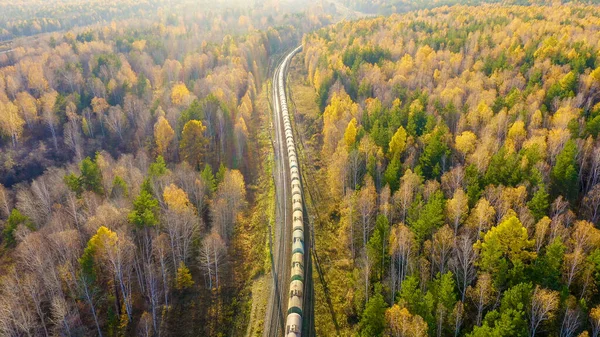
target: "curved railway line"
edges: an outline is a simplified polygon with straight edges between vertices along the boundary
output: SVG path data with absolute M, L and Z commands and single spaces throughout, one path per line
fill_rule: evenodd
M 275 229 L 275 241 L 273 247 L 273 286 L 265 323 L 265 331 L 264 336 L 275 336 L 298 337 L 309 334 L 302 331 L 308 331 L 308 326 L 303 326 L 305 300 L 307 289 L 311 289 L 305 280 L 310 280 L 310 275 L 307 275 L 305 266 L 310 265 L 309 254 L 305 253 L 304 214 L 305 208 L 298 159 L 286 96 L 286 74 L 291 58 L 302 49 L 298 47 L 286 55 L 275 70 L 273 78 L 273 103 L 275 138 L 274 147 L 277 163 L 275 178 L 277 193 L 277 223 Z
M 305 259 L 303 209 L 304 211 L 303 197 L 300 179 L 300 175 L 295 144 L 288 109 L 285 88 L 285 72 L 293 55 L 300 51 L 301 47 L 298 47 L 285 58 L 280 69 L 278 82 L 279 90 L 279 102 L 281 106 L 281 114 L 283 119 L 290 173 L 290 179 L 292 195 L 292 243 L 291 276 L 289 288 L 288 306 L 285 335 L 289 337 L 299 337 L 302 331 L 303 299 L 305 277 L 304 273 Z

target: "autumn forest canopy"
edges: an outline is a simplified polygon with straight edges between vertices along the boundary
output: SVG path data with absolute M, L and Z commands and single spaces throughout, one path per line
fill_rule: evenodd
M 600 10 L 595 1 L 390 1 L 376 0 L 248 1 L 166 1 L 29 0 L 0 2 L 0 336 L 263 336 L 273 276 L 273 251 L 278 189 L 273 175 L 276 163 L 271 79 L 278 62 L 296 46 L 303 45 L 289 67 L 288 96 L 302 176 L 311 255 L 315 334 L 322 336 L 507 336 L 600 337 Z

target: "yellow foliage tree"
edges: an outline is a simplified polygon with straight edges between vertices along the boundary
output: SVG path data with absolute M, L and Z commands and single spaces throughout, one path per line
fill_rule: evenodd
M 205 148 L 208 142 L 204 135 L 206 128 L 201 121 L 195 120 L 190 120 L 185 125 L 182 132 L 180 144 L 180 148 L 181 154 L 184 160 L 194 167 L 199 168 L 201 160 L 205 153 Z
M 176 289 L 180 290 L 184 290 L 189 288 L 193 286 L 194 284 L 189 268 L 182 262 L 180 262 L 176 275 Z
M 358 112 L 358 106 L 346 93 L 337 94 L 337 93 L 332 96 L 331 103 L 326 108 L 323 114 L 323 153 L 326 158 L 330 157 L 336 149 L 340 141 L 343 136 L 343 132 L 352 118 L 356 116 Z
M 535 336 L 536 331 L 544 321 L 552 319 L 555 315 L 560 303 L 560 297 L 558 291 L 553 291 L 536 286 L 533 292 L 531 300 L 531 304 L 529 312 L 530 324 L 529 329 L 531 336 Z
M 596 336 L 600 335 L 600 305 L 597 305 L 597 306 L 591 309 L 589 314 L 590 318 L 590 322 L 592 326 L 592 336 Z
M 94 113 L 99 114 L 101 114 L 105 112 L 110 106 L 104 98 L 94 97 L 91 102 L 92 109 Z
M 21 116 L 24 118 L 28 125 L 35 121 L 38 117 L 38 110 L 35 98 L 25 91 L 24 91 L 17 94 L 16 100 L 15 104 L 18 105 Z
M 13 146 L 16 146 L 17 142 L 21 135 L 23 131 L 23 127 L 25 123 L 23 119 L 19 115 L 17 106 L 10 102 L 5 104 L 0 101 L 0 131 L 7 136 L 11 137 Z
M 391 139 L 389 145 L 390 157 L 395 158 L 393 157 L 400 156 L 406 147 L 407 141 L 407 132 L 401 125 Z
M 114 250 L 117 242 L 118 238 L 117 234 L 105 226 L 100 226 L 96 233 L 89 241 L 88 245 L 93 245 L 95 248 L 95 253 L 100 254 L 105 253 L 103 252 L 109 249 Z
M 140 52 L 144 50 L 146 46 L 146 40 L 136 40 L 138 41 L 134 41 L 132 44 L 133 49 L 140 51 Z
M 354 145 L 356 141 L 357 129 L 357 123 L 356 118 L 352 118 L 352 119 L 348 124 L 348 125 L 344 134 L 344 140 L 346 144 L 347 147 L 350 148 Z
M 185 103 L 189 97 L 190 96 L 190 92 L 186 86 L 185 84 L 181 83 L 177 84 L 172 88 L 171 93 L 171 100 L 173 104 L 177 105 L 181 105 Z
M 188 197 L 186 193 L 181 189 L 174 184 L 170 184 L 164 188 L 163 195 L 164 200 L 168 207 L 168 208 L 177 212 L 182 213 L 191 210 L 191 205 Z
M 520 144 L 524 141 L 527 135 L 527 132 L 525 128 L 525 123 L 522 121 L 518 120 L 511 126 L 508 132 L 508 138 L 512 140 L 513 141 L 515 146 L 518 148 Z
M 455 148 L 465 156 L 473 152 L 475 148 L 477 137 L 473 132 L 469 131 L 465 131 L 455 137 Z
M 412 315 L 407 308 L 395 304 L 394 306 L 386 310 L 385 317 L 387 325 L 386 329 L 389 335 L 401 337 L 423 337 L 427 336 L 428 326 L 421 316 L 417 315 Z
M 471 230 L 475 230 L 477 234 L 481 235 L 490 228 L 493 222 L 496 212 L 494 208 L 487 199 L 482 197 L 471 211 L 469 217 L 467 221 L 467 225 Z
M 28 85 L 30 89 L 35 90 L 36 92 L 40 93 L 48 88 L 48 83 L 44 75 L 44 72 L 41 63 L 36 63 L 30 66 L 27 76 Z
M 154 126 L 154 134 L 158 152 L 159 154 L 164 155 L 174 137 L 174 131 L 167 120 L 163 116 L 159 116 L 158 120 Z
M 446 212 L 448 220 L 454 229 L 454 234 L 457 235 L 458 233 L 458 227 L 463 223 L 467 216 L 469 210 L 468 205 L 468 198 L 466 194 L 463 190 L 459 188 L 454 193 L 453 198 L 449 199 L 446 204 Z

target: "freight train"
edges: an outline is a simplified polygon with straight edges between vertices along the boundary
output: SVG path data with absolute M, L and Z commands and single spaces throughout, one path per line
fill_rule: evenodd
M 288 306 L 285 337 L 300 337 L 302 331 L 304 276 L 304 248 L 303 195 L 301 186 L 298 162 L 294 140 L 286 98 L 285 89 L 285 79 L 284 74 L 292 57 L 301 50 L 301 46 L 287 55 L 282 64 L 278 79 L 279 91 L 279 100 L 281 104 L 281 111 L 284 124 L 285 137 L 287 146 L 292 192 L 292 213 L 293 217 L 292 228 L 293 233 L 292 241 L 291 276 L 289 290 Z

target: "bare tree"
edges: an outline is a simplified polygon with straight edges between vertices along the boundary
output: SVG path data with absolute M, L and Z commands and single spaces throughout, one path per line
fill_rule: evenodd
M 400 212 L 400 221 L 404 222 L 410 205 L 413 202 L 414 198 L 418 191 L 418 189 L 421 184 L 421 179 L 418 175 L 414 173 L 408 168 L 405 173 L 401 180 L 399 189 L 393 194 L 394 203 L 396 207 Z
M 123 141 L 123 131 L 126 125 L 127 121 L 123 112 L 120 106 L 111 106 L 108 111 L 108 114 L 106 120 L 108 126 L 111 131 L 119 137 L 119 140 Z
M 438 270 L 441 274 L 445 274 L 448 261 L 450 258 L 451 254 L 456 238 L 452 229 L 447 225 L 445 225 L 437 231 L 433 236 L 431 249 L 432 248 L 433 261 L 434 265 L 432 271 L 432 273 L 436 266 Z
M 99 337 L 103 336 L 98 319 L 98 317 L 95 304 L 97 299 L 98 293 L 97 289 L 92 286 L 91 280 L 86 276 L 82 274 L 78 275 L 77 284 L 79 292 L 90 307 L 90 311 L 94 320 L 97 331 Z
M 39 282 L 35 275 L 27 273 L 21 276 L 21 286 L 22 292 L 26 294 L 34 308 L 37 315 L 40 321 L 45 336 L 49 336 L 48 329 L 47 331 L 46 317 L 45 313 L 42 307 L 43 303 L 47 300 L 46 297 L 47 295 L 43 283 Z
M 587 220 L 593 223 L 597 223 L 600 218 L 600 183 L 592 187 L 590 191 L 586 194 L 583 200 L 582 205 L 584 209 L 587 216 Z
M 188 163 L 184 161 L 173 170 L 174 182 L 185 191 L 189 198 L 191 203 L 194 205 L 197 210 L 200 217 L 205 213 L 206 209 L 207 200 L 209 192 L 209 188 L 202 178 Z
M 7 217 L 9 216 L 12 208 L 11 202 L 11 198 L 8 190 L 1 184 L 0 185 L 0 216 Z
M 531 306 L 529 312 L 529 317 L 530 321 L 529 328 L 529 333 L 531 337 L 535 336 L 537 330 L 542 322 L 550 319 L 558 308 L 559 302 L 559 296 L 558 292 L 545 289 L 536 286 L 533 292 L 531 300 Z
M 144 267 L 145 271 L 144 276 L 145 274 L 146 287 L 145 285 L 146 292 L 146 296 L 148 300 L 151 312 L 152 326 L 154 331 L 159 331 L 160 326 L 159 315 L 161 292 L 163 291 L 160 286 L 160 276 L 156 270 L 156 266 L 152 263 L 146 263 Z
M 133 258 L 135 246 L 133 244 L 125 234 L 121 232 L 116 237 L 102 236 L 107 240 L 102 244 L 103 249 L 101 251 L 103 256 L 119 286 L 125 307 L 126 312 L 130 322 L 132 319 L 132 314 L 133 310 L 132 301 L 132 288 L 133 262 Z
M 586 188 L 586 193 L 594 186 L 596 186 L 600 181 L 600 147 L 596 146 L 593 150 L 593 152 L 591 156 L 591 160 L 590 169 L 587 176 L 587 183 L 585 184 Z
M 178 212 L 178 211 L 169 209 L 164 214 L 162 218 L 165 229 L 169 239 L 173 265 L 178 266 L 180 262 L 186 262 L 190 256 L 192 243 L 198 234 L 199 232 L 199 221 L 195 214 L 191 211 Z
M 356 189 L 361 175 L 362 174 L 363 166 L 364 162 L 361 153 L 356 149 L 352 149 L 348 155 L 348 165 L 350 172 L 350 176 L 352 179 L 350 188 Z
M 376 211 L 376 203 L 377 195 L 372 178 L 368 175 L 365 179 L 365 183 L 359 192 L 357 200 L 357 208 L 360 218 L 362 226 L 362 231 L 363 247 L 366 247 L 368 241 L 373 227 L 373 223 L 372 219 Z
M 40 99 L 41 103 L 42 117 L 45 123 L 51 132 L 54 148 L 58 151 L 57 132 L 58 134 L 59 121 L 57 116 L 54 110 L 54 106 L 59 93 L 55 91 L 44 94 Z
M 33 181 L 29 189 L 25 188 L 19 189 L 17 193 L 17 208 L 22 211 L 24 215 L 28 216 L 39 228 L 46 224 L 52 213 L 52 208 L 55 204 L 59 204 L 64 195 L 67 191 L 63 179 L 65 173 L 64 169 L 50 168 L 44 174 Z
M 559 337 L 573 337 L 579 328 L 581 324 L 581 316 L 582 314 L 580 309 L 575 306 L 569 305 L 565 310 L 562 320 Z
M 360 266 L 362 270 L 364 276 L 365 304 L 369 301 L 370 275 L 371 275 L 372 263 L 369 258 L 368 255 L 367 251 L 367 247 L 366 246 L 362 248 L 361 257 L 359 260 Z
M 61 335 L 72 336 L 70 321 L 77 320 L 76 313 L 74 313 L 71 306 L 64 297 L 60 295 L 55 295 L 51 300 L 50 306 L 51 304 L 50 310 L 52 318 L 52 321 L 55 325 L 55 333 Z
M 564 276 L 566 284 L 569 289 L 571 285 L 574 282 L 576 277 L 580 274 L 583 269 L 586 255 L 582 249 L 577 246 L 573 251 L 566 254 L 565 255 L 563 267 L 564 271 Z
M 447 198 L 449 198 L 456 191 L 463 188 L 463 184 L 465 173 L 464 167 L 461 165 L 457 165 L 450 170 L 444 173 L 441 178 L 441 185 L 444 192 Z
M 394 298 L 397 290 L 401 289 L 402 283 L 408 274 L 411 267 L 411 263 L 418 248 L 413 232 L 408 227 L 403 224 L 393 227 L 390 237 L 390 250 L 392 258 L 392 261 L 390 265 L 391 285 L 392 298 Z
M 24 292 L 20 283 L 20 279 L 13 267 L 4 278 L 0 279 L 0 326 L 8 335 L 17 336 L 25 335 L 31 337 L 37 335 L 36 331 L 39 327 L 34 310 L 31 310 L 30 306 L 25 297 L 20 295 Z
M 225 257 L 226 251 L 226 247 L 224 242 L 216 231 L 213 230 L 208 236 L 204 238 L 203 242 L 200 248 L 199 260 L 201 267 L 205 272 L 205 276 L 208 280 L 208 288 L 213 290 L 213 278 L 214 280 L 216 289 L 219 289 L 219 270 Z
M 154 335 L 154 331 L 152 323 L 152 319 L 148 313 L 149 312 L 144 312 L 141 317 L 138 324 L 138 333 L 137 335 L 141 337 L 151 337 Z
M 388 184 L 387 184 L 381 189 L 380 196 L 380 206 L 379 208 L 381 213 L 387 218 L 388 222 L 388 223 L 392 223 L 392 218 L 393 208 L 391 204 L 391 190 Z
M 477 309 L 477 313 L 475 325 L 479 326 L 481 325 L 483 314 L 484 309 L 489 306 L 494 299 L 496 291 L 493 286 L 491 276 L 488 274 L 483 274 L 479 276 L 479 277 L 474 288 L 470 286 L 467 289 L 467 295 Z
M 219 186 L 211 207 L 211 218 L 214 225 L 223 239 L 228 242 L 233 232 L 233 227 L 236 221 L 238 214 L 242 209 L 246 203 L 246 192 L 244 179 L 240 172 L 236 170 L 231 170 L 226 172 L 223 180 Z
M 66 211 L 73 219 L 73 220 L 78 229 L 85 220 L 82 215 L 80 209 L 80 203 L 78 202 L 76 193 L 71 191 L 67 191 L 65 205 Z
M 80 255 L 81 244 L 80 233 L 76 230 L 65 230 L 48 235 L 49 250 L 52 261 L 54 261 L 54 266 L 48 270 L 51 272 L 45 273 L 45 280 L 46 284 L 53 284 L 49 287 L 53 297 L 65 298 L 65 293 L 61 285 L 66 285 L 67 293 L 77 293 L 78 287 L 76 283 L 77 277 L 77 270 L 79 267 L 78 259 Z M 68 276 L 65 283 L 61 283 L 61 274 Z M 63 323 L 68 331 L 70 329 L 68 321 L 65 319 Z M 46 256 L 47 252 L 42 252 Z M 73 303 L 66 305 L 67 307 Z
M 565 261 L 563 265 L 565 279 L 567 287 L 570 287 L 576 277 L 580 275 L 585 266 L 584 262 L 592 248 L 597 246 L 600 241 L 600 231 L 595 228 L 593 224 L 587 221 L 576 221 L 571 233 L 571 237 L 569 241 L 570 247 L 569 252 L 565 256 Z
M 64 141 L 68 148 L 75 152 L 77 162 L 79 162 L 83 159 L 82 156 L 82 138 L 79 116 L 75 112 L 67 111 L 68 122 L 65 124 L 64 133 Z
M 153 242 L 153 246 L 152 247 L 155 258 L 157 260 L 159 265 L 162 282 L 164 301 L 165 306 L 169 306 L 169 287 L 168 258 L 167 258 L 169 247 L 169 240 L 167 235 L 163 233 L 158 236 Z
M 454 274 L 457 282 L 457 286 L 461 295 L 461 301 L 465 301 L 466 290 L 475 278 L 476 274 L 475 264 L 477 257 L 477 255 L 473 248 L 473 240 L 467 235 L 458 236 L 454 246 L 453 255 L 450 260 L 450 267 Z

